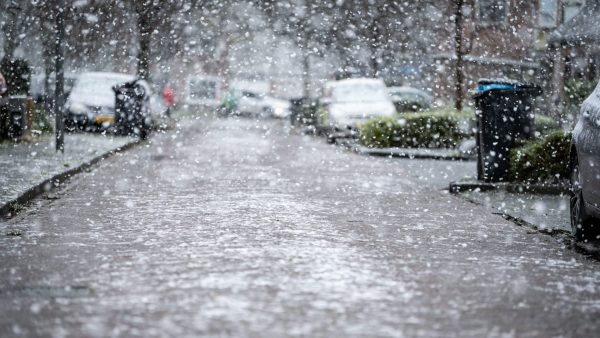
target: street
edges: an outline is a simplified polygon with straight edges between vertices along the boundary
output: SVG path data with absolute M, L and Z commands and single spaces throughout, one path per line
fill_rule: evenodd
M 333 337 L 590 337 L 600 333 L 600 262 L 576 252 L 554 237 L 528 231 L 494 214 L 492 209 L 472 204 L 445 191 L 450 181 L 475 174 L 473 162 L 394 159 L 357 155 L 327 143 L 323 139 L 290 131 L 284 122 L 231 119 L 184 120 L 179 129 L 152 136 L 148 142 L 102 162 L 94 170 L 77 176 L 66 186 L 8 221 L 0 221 L 0 325 L 2 336 L 102 337 L 109 336 L 169 337 L 192 336 L 278 337 L 285 336 Z

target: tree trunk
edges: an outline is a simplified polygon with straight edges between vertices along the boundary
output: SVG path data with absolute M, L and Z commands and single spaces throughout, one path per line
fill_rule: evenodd
M 378 77 L 379 69 L 379 63 L 377 57 L 377 48 L 372 48 L 370 60 L 371 73 L 371 77 L 373 78 L 377 78 Z
M 4 35 L 4 44 L 3 48 L 4 54 L 4 58 L 11 59 L 14 57 L 14 52 L 18 46 L 17 29 L 17 24 L 18 16 L 21 15 L 21 9 L 16 1 L 12 1 L 8 7 L 7 14 L 7 19 L 2 28 Z
M 149 75 L 149 69 L 150 47 L 152 28 L 150 25 L 150 18 L 148 17 L 150 14 L 148 10 L 138 11 L 138 20 L 137 20 L 139 35 L 139 42 L 138 61 L 137 76 L 143 79 L 148 79 Z
M 552 101 L 554 104 L 555 109 L 554 114 L 559 120 L 562 126 L 565 119 L 564 104 L 565 70 L 566 47 L 562 42 L 553 48 L 554 55 L 553 56 L 553 75 L 552 73 L 554 89 L 553 87 Z M 575 117 L 574 121 L 576 121 Z
M 455 0 L 455 13 L 454 17 L 455 23 L 455 53 L 456 57 L 455 72 L 455 110 L 461 111 L 463 107 L 463 84 L 464 80 L 463 69 L 463 47 L 462 49 L 463 41 L 463 14 L 462 12 L 464 0 Z
M 303 57 L 302 61 L 303 69 L 303 97 L 307 98 L 310 97 L 311 80 L 310 73 L 310 54 L 305 48 L 302 53 Z

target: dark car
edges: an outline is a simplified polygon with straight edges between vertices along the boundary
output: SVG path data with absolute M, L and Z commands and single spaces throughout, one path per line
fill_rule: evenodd
M 388 90 L 391 98 L 398 113 L 409 112 L 416 112 L 428 109 L 430 108 L 433 102 L 433 98 L 425 92 L 416 88 L 405 86 L 401 86 L 397 87 L 389 87 Z
M 582 104 L 578 121 L 573 131 L 570 154 L 570 179 L 572 196 L 570 202 L 570 214 L 572 233 L 578 241 L 595 239 L 599 233 L 600 224 L 600 84 L 598 84 L 593 92 Z

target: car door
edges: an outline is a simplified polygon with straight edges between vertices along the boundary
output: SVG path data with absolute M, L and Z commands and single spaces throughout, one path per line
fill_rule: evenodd
M 580 112 L 582 120 L 582 127 L 578 147 L 579 164 L 581 172 L 581 178 L 583 182 L 583 195 L 585 201 L 600 210 L 600 89 L 598 85 L 593 93 L 583 102 Z

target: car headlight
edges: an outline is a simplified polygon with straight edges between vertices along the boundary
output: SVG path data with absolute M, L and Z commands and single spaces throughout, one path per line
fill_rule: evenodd
M 288 114 L 288 109 L 285 107 L 281 106 L 277 107 L 277 105 L 274 109 L 275 114 L 279 116 L 284 116 Z
M 88 108 L 83 104 L 79 103 L 71 103 L 71 105 L 69 107 L 69 111 L 73 113 L 73 114 L 77 114 L 80 115 L 85 114 L 88 112 Z

